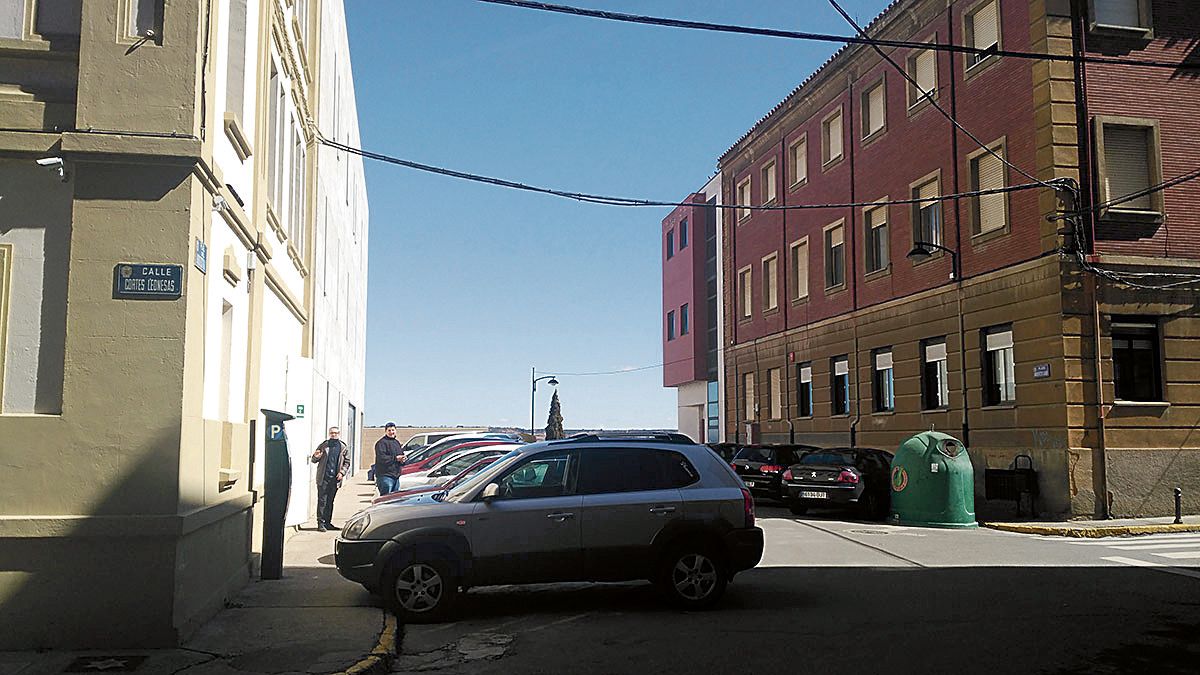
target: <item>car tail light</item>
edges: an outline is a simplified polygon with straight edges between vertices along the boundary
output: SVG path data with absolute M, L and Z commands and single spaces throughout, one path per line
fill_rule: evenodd
M 782 475 L 783 480 L 789 480 L 787 481 L 793 480 L 793 475 L 792 471 L 788 468 Z
M 785 467 L 780 465 L 771 465 L 767 464 L 760 467 L 760 473 L 778 473 L 785 470 Z
M 837 478 L 837 482 L 842 483 L 846 483 L 857 484 L 859 481 L 859 476 L 853 472 L 848 470 L 842 470 Z
M 738 467 L 736 464 L 732 463 L 730 465 L 733 470 L 734 468 L 735 472 L 738 468 Z
M 754 527 L 755 523 L 754 501 L 750 491 L 744 487 L 741 490 L 743 498 L 745 521 L 745 527 L 749 528 Z

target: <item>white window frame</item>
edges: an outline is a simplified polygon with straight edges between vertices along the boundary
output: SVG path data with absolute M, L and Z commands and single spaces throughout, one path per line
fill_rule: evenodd
M 943 410 L 949 408 L 948 367 L 948 354 L 946 337 L 931 338 L 921 341 L 921 351 L 922 369 L 921 373 L 922 393 L 922 409 L 928 411 Z M 937 398 L 940 405 L 932 406 L 927 406 L 929 399 L 929 389 L 932 385 L 937 385 Z M 929 364 L 936 364 L 937 374 L 932 383 L 927 376 L 927 368 Z
M 892 346 L 874 350 L 872 354 L 872 363 L 873 369 L 872 378 L 873 400 L 874 412 L 879 413 L 895 412 L 895 398 L 893 356 Z
M 1013 332 L 1011 326 L 995 326 L 984 330 L 982 336 L 982 348 L 984 353 L 983 402 L 984 406 L 1002 406 L 1011 405 L 1016 402 L 1015 355 Z M 999 389 L 997 400 L 989 401 L 990 389 L 993 384 Z

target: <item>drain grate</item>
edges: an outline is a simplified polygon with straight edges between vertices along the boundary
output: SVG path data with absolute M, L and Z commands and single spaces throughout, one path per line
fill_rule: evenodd
M 848 533 L 856 534 L 871 535 L 886 535 L 891 533 L 884 530 L 864 530 L 854 529 L 852 530 L 848 530 Z

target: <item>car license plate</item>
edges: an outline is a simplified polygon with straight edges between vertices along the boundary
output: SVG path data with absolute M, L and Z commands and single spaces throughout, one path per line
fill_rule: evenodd
M 827 499 L 829 495 L 825 492 L 821 491 L 800 491 L 799 496 L 805 499 Z
M 753 487 L 755 486 L 755 482 L 750 480 L 744 480 L 745 485 L 748 487 Z

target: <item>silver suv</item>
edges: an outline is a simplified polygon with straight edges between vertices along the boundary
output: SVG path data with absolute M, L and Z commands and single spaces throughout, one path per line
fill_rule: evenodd
M 459 593 L 473 586 L 583 580 L 608 581 L 647 579 L 657 583 L 672 601 L 685 608 L 699 609 L 714 605 L 736 573 L 756 566 L 763 552 L 763 532 L 755 526 L 753 498 L 729 465 L 708 448 L 676 433 L 609 437 L 590 435 L 523 446 L 506 454 L 476 477 L 450 490 L 367 508 L 348 521 L 336 542 L 336 564 L 341 575 L 383 595 L 386 603 L 406 622 L 437 622 L 450 617 Z

